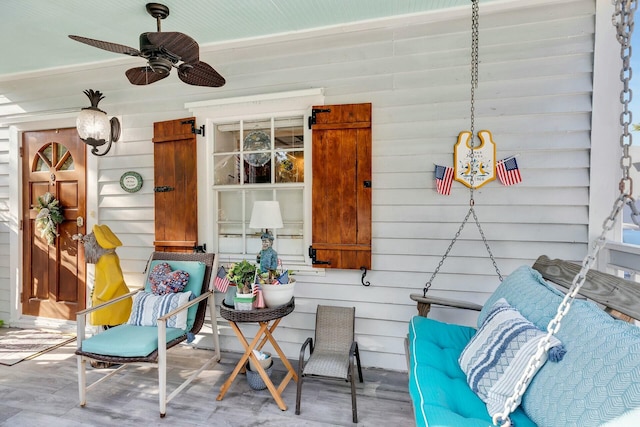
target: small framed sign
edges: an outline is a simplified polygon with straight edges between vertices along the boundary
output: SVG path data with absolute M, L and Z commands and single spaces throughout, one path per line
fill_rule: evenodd
M 143 180 L 140 174 L 136 172 L 132 171 L 127 172 L 123 173 L 120 179 L 120 185 L 123 190 L 130 193 L 134 193 L 140 190 L 143 184 Z

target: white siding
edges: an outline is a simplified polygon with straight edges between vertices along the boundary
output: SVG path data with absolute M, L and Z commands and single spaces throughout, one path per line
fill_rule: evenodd
M 118 251 L 130 285 L 137 285 L 154 240 L 153 211 L 153 122 L 190 116 L 184 103 L 323 87 L 326 104 L 371 102 L 373 106 L 373 267 L 366 277 L 371 287 L 360 286 L 361 271 L 326 270 L 325 274 L 298 276 L 295 312 L 283 320 L 276 334 L 286 353 L 295 358 L 304 339 L 312 334 L 316 304 L 356 305 L 356 331 L 364 365 L 405 370 L 403 343 L 408 321 L 416 309 L 408 294 L 421 291 L 453 237 L 469 206 L 469 189 L 456 182 L 449 197 L 436 194 L 433 177 L 434 164 L 453 165 L 453 146 L 459 132 L 470 126 L 470 16 L 456 12 L 392 21 L 388 25 L 341 27 L 339 33 L 325 30 L 296 39 L 283 37 L 203 48 L 200 57 L 226 76 L 227 84 L 219 90 L 186 86 L 175 75 L 148 87 L 120 86 L 126 69 L 139 63 L 130 59 L 113 61 L 96 68 L 92 67 L 21 79 L 13 83 L 27 92 L 6 92 L 27 106 L 43 97 L 56 98 L 65 105 L 80 105 L 84 88 L 100 89 L 107 96 L 100 107 L 122 119 L 123 135 L 110 154 L 98 161 L 96 207 L 89 220 L 108 224 L 125 244 Z M 510 188 L 493 181 L 475 192 L 476 210 L 503 275 L 523 264 L 530 264 L 540 254 L 571 260 L 581 259 L 587 248 L 589 220 L 589 174 L 595 1 L 539 2 L 530 8 L 520 1 L 494 8 L 480 17 L 480 84 L 476 92 L 475 128 L 492 130 L 499 159 L 517 153 L 524 182 Z M 482 303 L 499 283 L 474 223 L 468 224 L 430 290 L 438 295 Z M 121 174 L 129 169 L 139 172 L 145 181 L 140 193 L 126 194 L 118 187 Z M 448 321 L 473 322 L 474 316 L 453 310 L 434 308 L 432 316 Z M 220 321 L 223 349 L 242 349 L 225 322 Z M 0 316 L 4 315 L 8 276 L 4 260 L 0 266 Z M 2 193 L 8 179 L 0 163 L 0 208 L 4 214 Z M 6 139 L 0 131 L 0 162 L 6 154 Z M 7 240 L 0 229 L 0 252 Z
M 5 324 L 9 324 L 10 316 L 11 298 L 9 274 L 10 270 L 9 260 L 10 248 L 10 240 L 11 214 L 9 206 L 9 192 L 10 178 L 9 155 L 9 129 L 6 127 L 0 127 L 0 320 L 3 320 Z

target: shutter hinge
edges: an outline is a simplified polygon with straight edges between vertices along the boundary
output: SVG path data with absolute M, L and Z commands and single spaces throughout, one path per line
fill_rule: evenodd
M 191 132 L 195 134 L 205 136 L 205 125 L 201 125 L 198 129 L 197 127 L 196 129 L 195 120 L 185 120 L 187 121 L 182 121 L 181 124 L 191 124 Z
M 309 257 L 311 258 L 313 266 L 314 265 L 329 265 L 332 263 L 329 261 L 320 261 L 316 260 L 316 255 L 317 257 L 316 250 L 311 246 L 309 246 Z
M 331 109 L 321 109 L 313 108 L 312 111 L 311 116 L 309 116 L 308 121 L 308 126 L 310 130 L 312 127 L 312 125 L 316 124 L 316 114 L 319 113 L 327 113 L 331 112 Z

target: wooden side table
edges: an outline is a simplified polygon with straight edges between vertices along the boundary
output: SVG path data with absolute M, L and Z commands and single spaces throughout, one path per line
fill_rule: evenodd
M 291 379 L 298 381 L 297 374 L 273 336 L 274 331 L 283 317 L 291 313 L 296 308 L 293 296 L 288 303 L 279 307 L 243 311 L 221 304 L 220 309 L 221 316 L 228 321 L 245 350 L 243 355 L 230 376 L 222 386 L 217 399 L 221 401 L 237 376 L 245 367 L 247 360 L 253 360 L 256 369 L 280 409 L 284 411 L 287 407 L 282 398 L 282 393 Z M 257 358 L 253 353 L 253 349 L 260 351 L 267 342 L 271 343 L 287 370 L 286 376 L 276 388 Z M 240 329 L 237 323 L 259 323 L 259 328 L 250 344 Z

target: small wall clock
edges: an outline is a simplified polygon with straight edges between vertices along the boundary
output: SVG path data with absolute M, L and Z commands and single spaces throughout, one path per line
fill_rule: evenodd
M 120 179 L 120 184 L 121 188 L 127 192 L 131 193 L 135 193 L 141 189 L 143 184 L 143 180 L 140 174 L 136 172 L 132 171 L 127 172 L 123 173 Z

